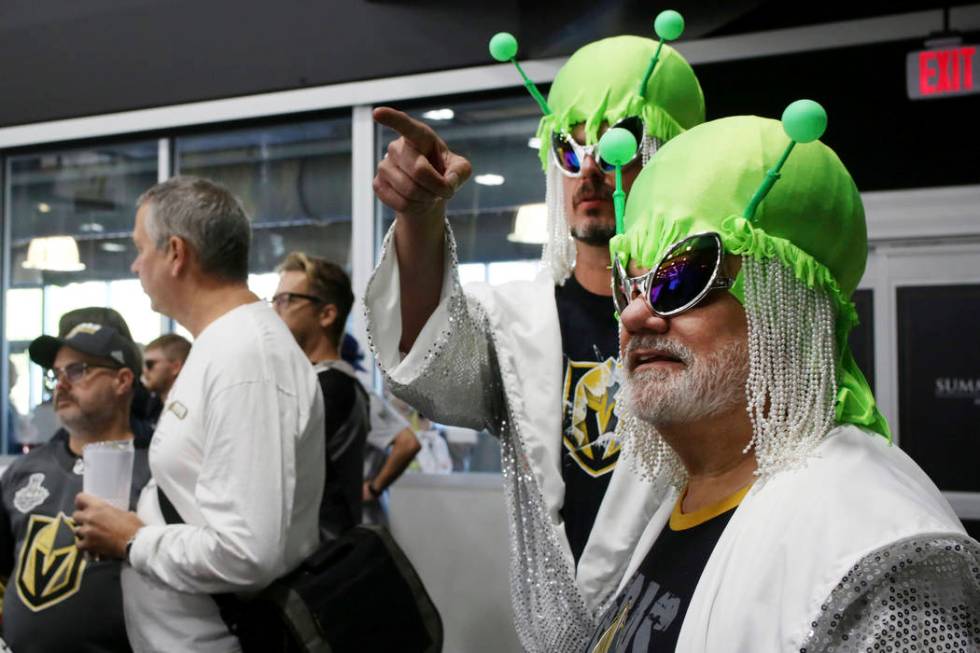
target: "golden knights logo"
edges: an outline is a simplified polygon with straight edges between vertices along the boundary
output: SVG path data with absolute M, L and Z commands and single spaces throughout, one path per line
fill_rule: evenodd
M 609 653 L 616 640 L 616 638 L 626 625 L 626 621 L 633 605 L 630 601 L 626 601 L 614 619 L 612 624 L 605 630 L 593 649 L 591 653 Z
M 73 596 L 80 588 L 86 564 L 83 556 L 75 544 L 74 522 L 62 512 L 55 517 L 40 515 L 31 515 L 21 551 L 16 582 L 18 594 L 24 605 L 36 613 Z
M 619 366 L 615 358 L 610 358 L 603 362 L 583 362 L 569 361 L 566 368 L 563 401 L 565 412 L 563 418 L 564 433 L 563 440 L 564 447 L 583 471 L 594 477 L 602 476 L 614 469 L 621 447 L 617 441 L 602 437 L 615 431 L 616 419 L 613 411 L 619 386 Z

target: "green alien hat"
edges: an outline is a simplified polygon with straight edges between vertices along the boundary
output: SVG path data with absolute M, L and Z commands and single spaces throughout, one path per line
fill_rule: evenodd
M 657 264 L 672 244 L 690 235 L 708 231 L 718 232 L 728 253 L 765 259 L 776 258 L 808 286 L 825 290 L 837 307 L 836 336 L 838 352 L 836 418 L 839 423 L 857 423 L 889 437 L 889 427 L 877 407 L 868 383 L 854 361 L 846 337 L 858 320 L 851 296 L 864 273 L 867 255 L 867 233 L 861 197 L 848 171 L 831 149 L 817 140 L 826 124 L 826 114 L 814 102 L 802 101 L 787 108 L 783 123 L 750 115 L 714 120 L 696 127 L 663 146 L 636 179 L 627 200 L 624 221 L 625 232 L 611 239 L 611 253 L 624 261 L 633 259 L 646 268 Z M 807 123 L 790 140 L 786 133 L 794 133 L 786 118 L 794 107 L 807 102 L 821 112 L 824 124 L 815 130 Z M 744 303 L 742 273 L 730 291 Z
M 684 30 L 684 20 L 677 11 L 667 10 L 658 14 L 653 28 L 660 41 L 634 36 L 620 36 L 603 39 L 584 46 L 574 53 L 557 74 L 546 101 L 516 61 L 518 43 L 510 33 L 498 33 L 490 41 L 489 49 L 494 60 L 513 62 L 543 114 L 537 133 L 542 145 L 539 151 L 543 168 L 547 168 L 550 138 L 556 131 L 568 133 L 574 125 L 585 123 L 587 145 L 596 144 L 602 123 L 612 125 L 634 115 L 642 118 L 648 135 L 665 142 L 704 120 L 705 113 L 703 93 L 691 67 L 679 53 L 664 42 L 678 38 Z
M 541 119 L 537 134 L 542 144 L 540 151 L 542 165 L 546 165 L 552 133 L 569 132 L 575 124 L 585 123 L 586 144 L 596 144 L 602 123 L 612 125 L 626 117 L 637 116 L 642 118 L 648 135 L 665 142 L 704 121 L 705 109 L 703 93 L 692 68 L 676 50 L 651 39 L 634 36 L 617 36 L 590 43 L 574 53 L 556 75 L 548 97 L 551 113 Z M 641 95 L 640 83 L 657 48 L 661 47 L 658 61 Z

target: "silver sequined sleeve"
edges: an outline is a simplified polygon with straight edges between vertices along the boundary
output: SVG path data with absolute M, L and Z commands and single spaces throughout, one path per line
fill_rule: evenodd
M 379 262 L 365 292 L 365 309 L 369 343 L 392 392 L 426 416 L 441 423 L 497 432 L 503 403 L 501 387 L 485 312 L 478 302 L 464 294 L 459 281 L 454 237 L 447 221 L 443 286 L 439 304 L 420 333 L 411 351 L 403 355 L 397 350 L 401 334 L 401 311 L 397 257 L 392 242 L 394 225 L 384 239 Z
M 891 651 L 896 653 L 933 651 L 980 652 L 980 544 L 968 537 L 959 535 L 926 536 L 901 540 L 865 556 L 844 576 L 813 619 L 808 637 L 800 649 L 801 653 Z

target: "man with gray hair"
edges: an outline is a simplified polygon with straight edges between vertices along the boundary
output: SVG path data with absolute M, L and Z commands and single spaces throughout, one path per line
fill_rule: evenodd
M 126 559 L 122 577 L 126 620 L 131 644 L 136 651 L 235 651 L 252 641 L 249 626 L 233 619 L 210 594 L 255 592 L 298 566 L 318 545 L 318 511 L 324 482 L 323 403 L 314 371 L 283 322 L 246 287 L 251 228 L 240 202 L 222 186 L 200 178 L 178 177 L 152 187 L 139 198 L 133 237 L 138 253 L 132 266 L 156 310 L 174 318 L 192 333 L 196 342 L 171 390 L 151 447 L 150 462 L 153 479 L 142 493 L 136 514 L 120 511 L 83 492 L 75 501 L 80 549 Z
M 828 119 L 817 103 L 803 99 L 788 106 L 781 122 L 753 116 L 732 116 L 700 125 L 667 144 L 635 180 L 625 209 L 624 232 L 612 238 L 614 304 L 620 318 L 624 389 L 617 432 L 627 458 L 663 498 L 636 544 L 614 599 L 607 603 L 589 645 L 579 650 L 597 653 L 798 651 L 811 653 L 883 651 L 980 651 L 980 544 L 968 536 L 949 503 L 921 468 L 890 441 L 890 430 L 847 342 L 857 316 L 851 298 L 865 270 L 868 247 L 864 210 L 857 186 L 836 154 L 819 140 Z

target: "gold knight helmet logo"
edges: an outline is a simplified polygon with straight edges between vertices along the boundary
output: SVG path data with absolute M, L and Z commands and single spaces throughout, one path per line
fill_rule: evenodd
M 616 416 L 614 410 L 619 389 L 619 365 L 616 359 L 610 358 L 602 362 L 588 362 L 568 361 L 563 394 L 566 414 L 565 423 L 569 425 L 563 436 L 564 447 L 581 469 L 591 476 L 596 477 L 609 473 L 616 465 L 621 447 L 619 443 L 611 437 L 616 425 Z
M 17 580 L 18 594 L 25 606 L 35 612 L 41 611 L 74 595 L 80 587 L 86 564 L 83 556 L 75 544 L 74 522 L 62 512 L 55 517 L 40 515 L 31 515 L 19 560 Z

